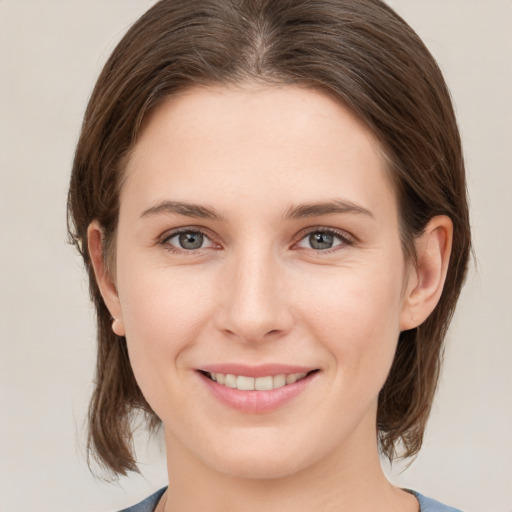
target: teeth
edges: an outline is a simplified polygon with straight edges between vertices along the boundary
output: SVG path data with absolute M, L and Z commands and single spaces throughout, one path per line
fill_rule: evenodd
M 296 374 L 290 374 L 286 376 L 286 384 L 292 384 L 296 382 L 297 378 Z
M 255 388 L 255 379 L 251 377 L 242 376 L 238 376 L 236 381 L 236 385 L 237 389 L 242 390 L 254 390 Z
M 273 376 L 269 376 L 257 377 L 257 378 L 239 375 L 230 374 L 214 373 L 213 372 L 208 374 L 213 381 L 231 388 L 246 391 L 250 391 L 254 390 L 261 391 L 267 391 L 280 388 L 286 385 L 292 384 L 304 378 L 308 373 L 281 374 Z
M 282 375 L 277 375 L 273 377 L 273 387 L 274 389 L 285 386 L 286 384 L 286 377 L 283 373 Z
M 225 377 L 225 386 L 232 388 L 236 388 L 237 386 L 237 378 L 235 375 L 231 374 L 227 374 Z
M 265 391 L 274 389 L 273 388 L 273 377 L 271 376 L 267 376 L 263 377 L 259 377 L 254 379 L 255 381 L 255 390 Z

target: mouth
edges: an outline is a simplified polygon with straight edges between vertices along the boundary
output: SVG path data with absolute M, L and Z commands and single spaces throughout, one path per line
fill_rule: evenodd
M 220 385 L 225 387 L 242 391 L 270 391 L 294 384 L 304 379 L 310 375 L 319 371 L 315 369 L 309 372 L 283 373 L 275 375 L 267 375 L 255 377 L 243 375 L 237 375 L 229 373 L 199 371 L 206 377 Z
M 293 402 L 308 389 L 314 388 L 320 370 L 303 367 L 273 364 L 258 366 L 250 366 L 235 364 L 212 365 L 212 366 L 198 370 L 198 374 L 213 397 L 226 406 L 246 414 L 264 414 L 279 410 L 287 404 Z

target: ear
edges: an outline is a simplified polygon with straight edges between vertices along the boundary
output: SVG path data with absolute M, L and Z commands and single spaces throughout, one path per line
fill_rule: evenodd
M 104 260 L 103 242 L 104 240 L 103 231 L 98 221 L 94 220 L 88 227 L 87 235 L 88 249 L 99 290 L 108 309 L 113 318 L 112 329 L 119 336 L 124 336 L 125 332 L 121 307 L 115 281 Z
M 415 246 L 417 257 L 417 266 L 411 265 L 402 307 L 400 326 L 401 331 L 415 328 L 422 324 L 432 312 L 440 299 L 445 282 L 452 245 L 453 233 L 453 225 L 451 219 L 446 216 L 435 216 L 428 224 L 423 232 L 415 241 Z

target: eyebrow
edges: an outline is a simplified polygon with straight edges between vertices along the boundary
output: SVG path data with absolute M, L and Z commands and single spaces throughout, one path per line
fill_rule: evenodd
M 300 204 L 289 209 L 283 214 L 283 219 L 297 219 L 314 217 L 333 214 L 362 214 L 373 218 L 373 214 L 368 209 L 346 200 L 335 199 L 325 202 Z M 208 219 L 221 222 L 226 219 L 212 207 L 185 202 L 165 200 L 143 211 L 140 216 L 142 218 L 164 213 L 169 214 L 177 214 L 189 217 Z
M 313 217 L 334 214 L 360 214 L 368 216 L 372 218 L 374 217 L 371 211 L 361 206 L 346 200 L 339 199 L 335 199 L 327 202 L 301 204 L 291 208 L 284 214 L 284 219 L 296 219 Z
M 218 213 L 215 209 L 211 207 L 198 205 L 190 203 L 177 201 L 169 201 L 165 200 L 143 211 L 139 217 L 144 218 L 163 213 L 172 214 L 177 214 L 189 217 L 200 218 L 204 218 L 217 221 L 223 221 L 224 217 Z

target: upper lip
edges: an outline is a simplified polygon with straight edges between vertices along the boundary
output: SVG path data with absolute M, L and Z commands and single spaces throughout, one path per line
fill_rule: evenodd
M 203 366 L 199 370 L 204 372 L 211 373 L 233 374 L 239 376 L 255 377 L 272 376 L 283 374 L 308 373 L 316 369 L 316 368 L 310 366 L 306 366 L 283 364 L 274 363 L 259 365 L 250 365 L 239 363 L 222 363 Z

